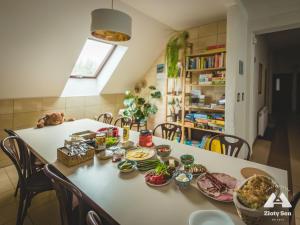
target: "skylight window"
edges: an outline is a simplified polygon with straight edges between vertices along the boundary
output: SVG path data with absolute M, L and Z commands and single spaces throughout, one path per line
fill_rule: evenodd
M 90 39 L 87 39 L 87 40 L 81 52 L 73 69 L 71 73 L 71 77 L 74 78 L 96 78 L 108 60 L 112 54 L 116 46 L 108 43 L 103 42 Z

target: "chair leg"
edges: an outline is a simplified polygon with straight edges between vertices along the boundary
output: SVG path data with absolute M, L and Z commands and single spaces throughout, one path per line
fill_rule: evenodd
M 15 190 L 14 196 L 16 197 L 18 193 L 19 187 L 19 179 Z
M 26 194 L 22 191 L 20 191 L 19 208 L 18 206 L 17 220 L 16 225 L 21 225 L 23 224 L 23 220 L 22 220 L 23 218 L 24 204 L 26 196 Z
M 21 221 L 23 225 L 23 223 L 27 214 L 27 211 L 31 203 L 31 200 L 33 196 L 32 193 L 28 193 L 25 198 L 24 211 L 23 209 L 22 221 Z

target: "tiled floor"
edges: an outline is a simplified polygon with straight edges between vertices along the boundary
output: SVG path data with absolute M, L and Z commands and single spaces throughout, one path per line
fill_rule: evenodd
M 18 198 L 13 197 L 15 188 L 17 181 L 17 174 L 13 165 L 5 168 L 0 169 L 0 225 L 16 225 L 16 214 L 18 206 Z M 30 208 L 29 209 L 28 214 L 25 220 L 24 225 L 60 225 L 60 220 L 58 208 L 58 203 L 56 199 L 55 193 L 52 191 L 40 194 L 34 197 Z

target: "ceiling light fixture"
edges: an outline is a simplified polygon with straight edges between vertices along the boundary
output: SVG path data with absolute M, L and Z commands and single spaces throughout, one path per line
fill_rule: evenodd
M 113 8 L 113 0 L 112 0 L 112 4 L 111 9 L 107 8 L 102 8 L 93 10 L 91 14 L 92 19 L 91 24 L 91 33 L 94 37 L 110 41 L 126 41 L 130 40 L 131 36 L 131 26 L 132 22 L 131 17 L 127 14 Z

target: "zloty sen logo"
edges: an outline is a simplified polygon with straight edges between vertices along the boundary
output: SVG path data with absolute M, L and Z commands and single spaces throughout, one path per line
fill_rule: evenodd
M 275 193 L 272 193 L 267 201 L 264 205 L 265 208 L 273 208 L 275 204 L 276 205 L 281 205 L 283 209 L 284 208 L 290 208 L 292 207 L 290 203 L 284 194 L 282 193 L 278 196 L 275 195 Z

